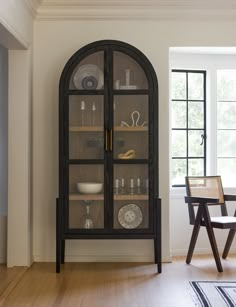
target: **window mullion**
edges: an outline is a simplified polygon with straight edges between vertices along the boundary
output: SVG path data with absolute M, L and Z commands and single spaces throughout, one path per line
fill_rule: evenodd
M 186 151 L 186 158 L 187 156 L 186 163 L 186 169 L 187 167 L 186 171 L 187 177 L 189 174 L 189 132 L 188 134 L 189 126 L 189 106 L 188 97 L 189 99 L 188 94 L 188 72 L 186 72 L 186 114 L 187 112 L 186 117 L 186 142 L 187 146 Z

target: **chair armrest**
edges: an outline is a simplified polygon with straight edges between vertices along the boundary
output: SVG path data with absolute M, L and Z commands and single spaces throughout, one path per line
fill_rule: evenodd
M 215 205 L 219 204 L 219 199 L 215 198 L 198 197 L 189 196 L 185 196 L 185 203 L 194 203 L 205 204 L 207 203 L 209 205 Z
M 236 201 L 236 195 L 224 195 L 224 200 L 227 201 Z

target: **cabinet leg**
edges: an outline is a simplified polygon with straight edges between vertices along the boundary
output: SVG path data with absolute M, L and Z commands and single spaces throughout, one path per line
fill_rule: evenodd
M 155 211 L 157 212 L 156 233 L 154 240 L 154 250 L 155 262 L 157 265 L 157 269 L 158 273 L 161 273 L 162 271 L 162 255 L 161 244 L 162 246 L 161 237 L 161 200 L 158 198 L 156 201 L 157 210 Z
M 161 252 L 160 243 L 156 237 L 154 240 L 154 252 L 155 264 L 157 264 L 157 269 L 158 273 L 161 273 L 162 271 L 161 256 Z
M 56 204 L 56 273 L 60 273 L 61 257 L 61 252 L 62 246 L 60 236 L 60 211 L 59 204 L 59 200 L 57 197 Z
M 64 238 L 61 242 L 61 264 L 64 264 L 65 260 L 65 242 Z
M 61 257 L 61 240 L 57 239 L 56 246 L 56 273 L 60 273 Z

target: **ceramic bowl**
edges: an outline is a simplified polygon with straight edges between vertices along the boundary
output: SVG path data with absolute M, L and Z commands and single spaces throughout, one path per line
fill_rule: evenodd
M 96 194 L 101 192 L 103 187 L 103 183 L 89 182 L 81 182 L 77 183 L 77 188 L 79 193 L 84 194 Z

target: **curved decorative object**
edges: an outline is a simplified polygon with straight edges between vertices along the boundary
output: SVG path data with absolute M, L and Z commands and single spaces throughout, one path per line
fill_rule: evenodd
M 138 127 L 138 123 L 140 118 L 140 113 L 137 111 L 133 111 L 131 115 L 132 123 L 132 127 Z
M 135 150 L 128 150 L 127 152 L 123 154 L 119 154 L 118 157 L 120 159 L 133 159 L 135 156 Z
M 121 126 L 124 127 L 143 127 L 147 125 L 147 121 L 145 121 L 141 124 L 139 124 L 140 116 L 140 112 L 136 110 L 131 113 L 132 124 L 130 125 L 126 122 L 125 121 L 121 121 Z
M 121 126 L 124 127 L 129 127 L 131 126 L 124 121 L 121 121 Z
M 76 88 L 79 89 L 101 89 L 103 86 L 104 82 L 104 78 L 103 73 L 97 65 L 91 64 L 87 64 L 80 66 L 75 73 L 73 78 L 73 82 Z

